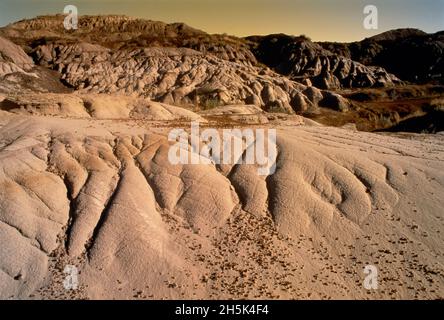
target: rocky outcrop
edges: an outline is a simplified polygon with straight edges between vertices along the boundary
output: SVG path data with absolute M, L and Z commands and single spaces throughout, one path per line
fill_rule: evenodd
M 79 37 L 90 37 L 90 39 L 95 39 L 106 42 L 119 38 L 118 35 L 123 36 L 119 41 L 130 40 L 127 35 L 146 34 L 150 34 L 153 36 L 167 38 L 193 36 L 206 33 L 182 23 L 173 23 L 169 24 L 161 22 L 134 18 L 122 15 L 83 16 L 79 17 L 78 24 L 78 29 L 73 32 L 65 30 L 63 23 L 65 15 L 48 15 L 46 16 L 41 16 L 31 19 L 25 19 L 9 25 L 5 32 L 10 36 L 15 36 L 27 40 L 51 34 L 52 35 L 65 36 L 72 39 Z M 25 34 L 17 35 L 18 31 L 25 31 Z M 106 33 L 108 36 L 103 37 Z
M 11 113 L 25 115 L 31 115 L 78 118 L 116 120 L 125 120 L 129 119 L 136 120 L 165 121 L 183 120 L 205 122 L 204 119 L 192 111 L 166 104 L 151 101 L 141 98 L 126 96 L 111 96 L 102 94 L 80 94 L 76 93 L 66 94 L 57 94 L 51 93 L 43 94 L 39 93 L 35 94 L 25 94 L 21 93 L 20 95 L 12 95 L 4 97 L 0 97 L 0 109 Z
M 428 34 L 420 30 L 414 29 L 398 29 L 385 32 L 358 42 L 348 43 L 318 43 L 324 48 L 330 51 L 360 62 L 366 65 L 379 65 L 403 80 L 415 83 L 428 83 L 435 82 L 444 83 L 444 61 L 442 57 L 444 56 L 444 32 L 438 32 L 434 34 Z
M 331 92 L 324 92 L 324 97 L 322 101 L 321 99 L 321 106 L 333 109 L 337 111 L 345 112 L 349 111 L 351 105 L 349 101 L 338 94 Z
M 280 34 L 261 37 L 251 37 L 246 38 L 253 43 L 253 51 L 259 61 L 265 64 L 279 73 L 288 76 L 290 79 L 305 83 L 312 83 L 314 86 L 325 89 L 354 88 L 386 86 L 399 84 L 400 80 L 387 72 L 382 67 L 367 66 L 340 55 L 336 54 L 324 49 L 319 45 L 304 37 L 296 37 Z
M 169 24 L 157 21 L 137 19 L 119 15 L 93 16 L 80 16 L 78 23 L 78 29 L 74 31 L 66 31 L 63 26 L 63 16 L 58 15 L 54 16 L 43 16 L 28 20 L 20 21 L 0 30 L 0 35 L 3 34 L 18 44 L 31 48 L 37 44 L 56 40 L 63 43 L 70 42 L 86 42 L 100 45 L 112 49 L 131 49 L 151 47 L 159 47 L 190 48 L 206 54 L 214 55 L 224 60 L 251 65 L 257 64 L 255 57 L 244 40 L 233 36 L 223 35 L 211 35 L 182 23 L 173 23 Z
M 68 45 L 59 45 L 55 44 L 38 46 L 33 53 L 36 63 L 57 70 L 62 76 L 63 81 L 74 88 L 83 92 L 132 94 L 145 97 L 156 101 L 177 105 L 195 106 L 206 109 L 222 105 L 237 104 L 252 104 L 267 110 L 289 112 L 302 112 L 317 106 L 319 94 L 310 98 L 303 93 L 307 87 L 277 74 L 266 68 L 259 68 L 225 60 L 193 50 L 184 48 L 151 48 L 128 50 L 113 50 L 103 47 L 86 43 L 79 43 Z
M 316 112 L 319 103 L 323 100 L 322 106 L 330 107 L 323 97 L 331 94 L 319 90 L 307 82 L 307 86 L 291 80 L 257 63 L 255 56 L 250 50 L 251 43 L 247 40 L 225 35 L 210 35 L 182 24 L 168 24 L 119 16 L 88 16 L 80 18 L 78 30 L 69 32 L 64 29 L 62 16 L 47 16 L 18 22 L 0 30 L 0 32 L 21 45 L 33 59 L 39 71 L 33 79 L 14 78 L 9 82 L 1 83 L 0 92 L 13 92 L 30 87 L 32 91 L 43 92 L 64 92 L 59 81 L 71 89 L 92 93 L 113 93 L 139 96 L 155 101 L 175 105 L 192 106 L 205 110 L 225 105 L 250 104 L 272 112 Z M 53 70 L 58 73 L 54 75 L 48 74 L 48 70 Z
M 42 67 L 36 66 L 31 57 L 27 55 L 21 47 L 2 37 L 0 37 L 0 93 L 14 93 L 27 91 L 38 92 L 67 92 L 71 91 L 61 84 L 57 73 Z
M 23 51 L 21 47 L 4 38 L 0 37 L 0 77 L 9 74 L 18 72 L 19 73 L 25 73 L 31 69 L 34 65 L 33 60 Z
M 0 30 L 0 34 L 5 36 L 31 51 L 37 45 L 58 43 L 66 45 L 71 43 L 86 42 L 114 50 L 121 49 L 133 50 L 150 47 L 187 48 L 198 51 L 205 55 L 211 55 L 226 61 L 252 66 L 260 66 L 259 61 L 283 75 L 288 76 L 293 80 L 308 84 L 312 84 L 323 89 L 331 89 L 359 87 L 386 86 L 399 83 L 398 79 L 379 67 L 369 67 L 353 61 L 348 57 L 333 53 L 312 42 L 308 38 L 282 35 L 274 35 L 263 37 L 249 37 L 245 39 L 227 35 L 211 35 L 180 23 L 167 24 L 162 22 L 130 18 L 125 16 L 83 16 L 79 18 L 79 28 L 75 31 L 66 31 L 63 27 L 63 16 L 44 16 L 33 19 L 20 21 Z

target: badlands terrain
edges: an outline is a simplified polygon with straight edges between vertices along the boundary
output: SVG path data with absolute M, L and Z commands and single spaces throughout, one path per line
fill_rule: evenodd
M 433 56 L 423 63 L 434 72 L 433 81 L 423 83 L 426 76 L 418 66 L 418 77 L 402 73 L 385 58 L 400 42 L 428 52 L 430 46 L 442 53 L 442 34 L 427 36 L 410 29 L 394 31 L 354 44 L 313 43 L 309 38 L 280 35 L 244 38 L 208 34 L 182 24 L 167 24 L 119 16 L 81 17 L 77 31 L 64 31 L 62 16 L 48 16 L 22 21 L 0 28 L 0 299 L 444 299 L 444 134 L 442 130 L 443 88 L 439 73 L 443 65 Z M 172 144 L 167 134 L 176 127 L 190 130 L 191 121 L 199 122 L 202 128 L 277 129 L 276 171 L 268 176 L 258 176 L 257 165 L 171 164 L 167 156 Z M 366 265 L 378 267 L 378 290 L 368 290 L 363 287 Z M 66 265 L 79 269 L 77 290 L 67 290 L 64 286 Z

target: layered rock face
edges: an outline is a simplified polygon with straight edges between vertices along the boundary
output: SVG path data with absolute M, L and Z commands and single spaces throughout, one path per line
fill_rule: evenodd
M 33 47 L 35 43 L 58 40 L 87 42 L 97 44 L 112 49 L 129 49 L 151 47 L 161 47 L 190 48 L 206 54 L 212 54 L 222 59 L 254 66 L 257 62 L 247 43 L 243 39 L 226 35 L 211 35 L 182 23 L 173 23 L 169 24 L 157 21 L 138 19 L 116 15 L 106 16 L 83 16 L 79 18 L 78 29 L 74 32 L 68 32 L 63 27 L 63 16 L 42 16 L 34 19 L 17 22 L 0 31 L 5 36 L 24 46 Z
M 31 57 L 27 55 L 21 47 L 2 37 L 0 37 L 0 93 L 14 93 L 26 91 L 39 92 L 67 92 L 71 91 L 59 81 L 59 74 L 48 69 L 35 64 Z
M 45 16 L 34 19 L 21 21 L 1 30 L 0 34 L 12 39 L 17 43 L 32 50 L 37 44 L 48 44 L 72 42 L 85 42 L 99 45 L 111 49 L 127 49 L 131 50 L 150 47 L 187 48 L 198 51 L 205 55 L 212 55 L 226 61 L 239 63 L 248 66 L 258 66 L 258 60 L 279 73 L 299 82 L 311 81 L 313 85 L 323 89 L 332 89 L 356 87 L 389 86 L 401 82 L 397 78 L 379 67 L 369 67 L 353 61 L 349 58 L 327 50 L 305 38 L 282 35 L 274 35 L 263 37 L 250 37 L 243 39 L 226 35 L 210 35 L 202 31 L 194 29 L 184 24 L 167 24 L 159 22 L 136 19 L 123 16 L 87 16 L 79 18 L 79 29 L 74 32 L 69 32 L 63 29 L 63 16 Z
M 149 98 L 156 101 L 179 105 L 200 105 L 205 108 L 231 104 L 253 104 L 267 110 L 276 110 L 285 112 L 302 111 L 316 107 L 320 101 L 332 94 L 314 89 L 307 90 L 306 86 L 292 81 L 269 70 L 223 60 L 212 55 L 206 55 L 187 48 L 151 48 L 131 50 L 112 50 L 96 45 L 81 43 L 70 45 L 46 45 L 37 47 L 33 53 L 38 64 L 52 68 L 62 74 L 62 79 L 71 86 L 81 91 L 100 93 L 116 93 L 133 94 Z M 308 91 L 317 93 L 308 96 Z
M 247 38 L 254 43 L 254 52 L 259 61 L 265 64 L 279 73 L 285 75 L 294 80 L 307 83 L 308 81 L 317 87 L 325 89 L 354 88 L 387 86 L 402 83 L 397 77 L 389 73 L 380 67 L 370 66 L 366 66 L 342 55 L 336 54 L 324 49 L 319 45 L 304 37 L 295 37 L 279 34 L 281 35 L 271 35 L 263 37 L 251 37 Z
M 123 94 L 141 96 L 155 101 L 178 105 L 197 106 L 206 109 L 223 105 L 244 104 L 251 104 L 267 110 L 287 113 L 313 111 L 320 105 L 342 110 L 347 103 L 341 96 L 340 101 L 331 99 L 332 93 L 298 83 L 278 74 L 263 66 L 258 66 L 254 55 L 249 49 L 249 44 L 245 40 L 223 35 L 209 35 L 182 24 L 167 24 L 118 16 L 84 17 L 79 20 L 79 29 L 73 32 L 67 32 L 63 27 L 61 16 L 51 16 L 22 21 L 2 29 L 0 33 L 22 45 L 38 66 L 57 71 L 63 83 L 69 87 L 83 92 Z
M 34 65 L 33 60 L 23 51 L 21 47 L 4 38 L 0 37 L 0 76 L 4 76 L 16 72 L 21 73 L 25 73 L 31 69 Z
M 373 37 L 357 42 L 347 44 L 335 43 L 319 43 L 323 48 L 367 65 L 377 65 L 383 67 L 387 70 L 403 80 L 418 83 L 425 83 L 434 82 L 444 83 L 444 61 L 442 58 L 444 55 L 444 32 L 438 32 L 434 34 L 428 34 L 422 31 L 415 29 L 399 29 L 388 31 Z

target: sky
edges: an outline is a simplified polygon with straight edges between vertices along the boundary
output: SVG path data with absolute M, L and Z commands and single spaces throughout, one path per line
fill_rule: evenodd
M 210 33 L 225 33 L 238 36 L 259 35 L 275 33 L 283 33 L 295 35 L 305 34 L 315 41 L 338 41 L 345 42 L 356 41 L 391 29 L 408 27 L 420 29 L 430 33 L 444 30 L 444 0 L 125 0 L 0 0 L 0 27 L 21 19 L 34 17 L 38 15 L 62 13 L 65 5 L 76 5 L 80 15 L 89 14 L 124 14 L 129 16 L 167 22 L 181 22 Z M 378 10 L 378 30 L 366 30 L 362 24 L 365 17 L 363 10 L 366 5 L 375 5 Z

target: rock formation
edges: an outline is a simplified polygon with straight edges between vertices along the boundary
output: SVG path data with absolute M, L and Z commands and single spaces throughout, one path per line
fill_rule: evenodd
M 262 37 L 249 37 L 247 39 L 254 43 L 254 52 L 258 60 L 281 74 L 288 76 L 290 79 L 304 83 L 312 83 L 314 86 L 325 89 L 354 88 L 372 87 L 389 86 L 402 83 L 399 79 L 393 75 L 388 73 L 382 67 L 366 66 L 352 60 L 344 56 L 333 53 L 304 37 L 296 37 L 279 34 Z
M 118 16 L 82 17 L 79 31 L 64 31 L 61 16 L 46 16 L 14 23 L 0 30 L 0 299 L 442 299 L 444 295 L 444 213 L 441 206 L 444 195 L 444 143 L 441 134 L 376 133 L 358 132 L 356 124 L 347 122 L 342 128 L 324 126 L 295 113 L 308 114 L 345 119 L 354 111 L 368 116 L 385 115 L 384 105 L 396 104 L 398 96 L 410 97 L 410 88 L 390 88 L 400 81 L 380 68 L 367 67 L 298 37 L 276 36 L 243 39 L 222 35 L 210 35 L 182 24 L 167 24 Z M 276 170 L 268 176 L 258 175 L 259 164 L 241 164 L 243 155 L 255 146 L 242 137 L 233 138 L 241 147 L 241 154 L 230 163 L 211 162 L 208 155 L 197 155 L 187 138 L 181 144 L 186 156 L 208 160 L 200 164 L 173 164 L 168 157 L 175 140 L 169 138 L 173 128 L 188 133 L 193 120 L 219 133 L 225 129 L 276 131 Z M 377 266 L 379 290 L 368 291 L 363 286 L 366 265 Z M 330 88 L 389 86 L 359 92 L 343 90 L 343 95 L 315 87 Z M 380 111 L 352 109 L 374 96 Z M 66 286 L 66 280 L 76 270 L 78 285 L 74 290 Z M 432 112 L 442 112 L 442 100 L 436 97 Z M 420 125 L 440 131 L 427 116 Z M 443 87 L 433 86 L 422 92 L 442 93 Z M 264 60 L 274 71 L 259 62 Z M 401 114 L 406 106 L 397 106 Z
M 362 63 L 366 65 L 377 65 L 384 68 L 398 77 L 403 80 L 421 84 L 433 82 L 444 83 L 444 61 L 442 57 L 444 56 L 444 32 L 438 32 L 434 34 L 428 34 L 422 31 L 415 29 L 398 29 L 385 32 L 381 34 L 360 41 L 347 44 L 335 43 L 318 43 L 324 48 L 335 53 Z

